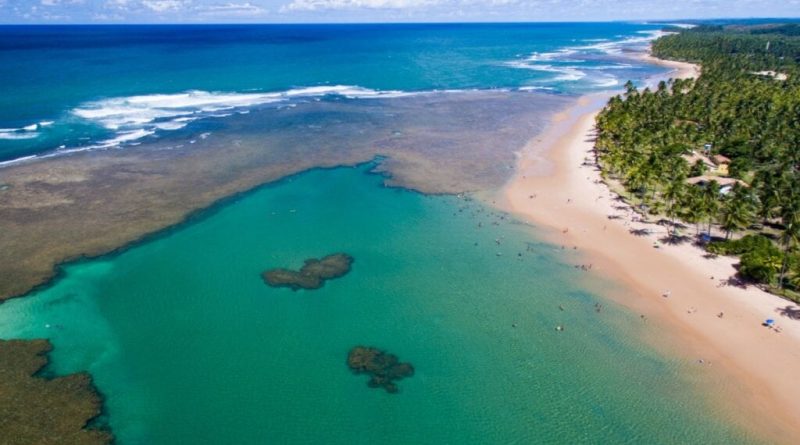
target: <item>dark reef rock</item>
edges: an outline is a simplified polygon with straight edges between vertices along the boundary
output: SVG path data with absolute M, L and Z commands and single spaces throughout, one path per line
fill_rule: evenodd
M 288 287 L 294 290 L 303 289 L 317 289 L 321 287 L 326 280 L 338 278 L 348 273 L 354 260 L 350 255 L 343 253 L 336 253 L 320 259 L 306 259 L 304 265 L 299 271 L 279 268 L 266 271 L 262 274 L 264 281 L 269 285 L 275 287 Z
M 367 384 L 370 388 L 383 388 L 390 393 L 398 393 L 398 388 L 394 381 L 413 376 L 414 372 L 414 368 L 410 363 L 400 362 L 397 356 L 385 352 L 373 347 L 355 346 L 349 353 L 347 362 L 350 369 L 358 374 L 365 373 L 370 375 L 371 377 Z
M 87 428 L 87 424 L 101 413 L 102 400 L 95 390 L 90 377 L 87 373 L 71 374 L 50 379 L 37 376 L 38 372 L 48 363 L 47 354 L 52 347 L 47 340 L 0 340 L 0 443 L 7 445 L 25 445 L 30 444 L 51 445 L 102 445 L 112 443 L 113 437 L 108 431 L 92 428 Z

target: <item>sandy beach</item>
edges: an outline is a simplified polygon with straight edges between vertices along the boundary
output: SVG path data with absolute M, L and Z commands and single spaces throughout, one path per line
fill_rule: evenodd
M 778 443 L 790 443 L 800 435 L 800 387 L 797 383 L 800 368 L 800 306 L 750 286 L 744 288 L 725 284 L 735 273 L 733 257 L 706 258 L 703 250 L 690 244 L 668 245 L 659 241 L 667 234 L 667 227 L 640 221 L 637 214 L 617 198 L 602 181 L 592 155 L 595 116 L 608 98 L 608 93 L 583 97 L 572 109 L 557 116 L 546 133 L 530 142 L 519 154 L 516 174 L 503 189 L 498 203 L 521 218 L 547 230 L 548 241 L 583 252 L 585 264 L 590 265 L 589 275 L 610 278 L 627 290 L 609 297 L 638 313 L 666 332 L 654 332 L 653 336 L 683 357 L 703 366 L 710 375 L 712 398 L 721 401 L 747 427 L 753 428 L 759 436 Z M 695 77 L 699 71 L 695 65 L 659 60 L 648 56 L 648 60 L 674 69 L 672 77 Z M 766 318 L 776 319 L 780 332 L 761 326 Z

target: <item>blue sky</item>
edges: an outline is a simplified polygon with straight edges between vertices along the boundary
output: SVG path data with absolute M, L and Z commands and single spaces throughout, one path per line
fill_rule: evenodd
M 180 23 L 247 22 L 281 23 L 290 22 L 406 22 L 451 21 L 573 21 L 632 20 L 696 18 L 771 17 L 800 17 L 800 0 L 0 0 L 0 23 Z

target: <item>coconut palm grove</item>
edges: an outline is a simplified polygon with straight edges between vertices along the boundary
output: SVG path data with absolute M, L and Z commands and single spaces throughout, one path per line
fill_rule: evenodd
M 613 97 L 598 118 L 598 138 L 596 154 L 607 178 L 624 188 L 627 196 L 645 214 L 664 218 L 671 227 L 671 242 L 687 242 L 694 238 L 705 245 L 710 254 L 740 254 L 739 278 L 761 284 L 772 291 L 797 300 L 800 289 L 800 170 L 800 69 L 800 24 L 757 25 L 700 26 L 662 37 L 653 43 L 653 54 L 661 58 L 693 62 L 702 65 L 702 75 L 697 79 L 661 81 L 655 90 L 639 90 L 629 81 L 624 95 Z

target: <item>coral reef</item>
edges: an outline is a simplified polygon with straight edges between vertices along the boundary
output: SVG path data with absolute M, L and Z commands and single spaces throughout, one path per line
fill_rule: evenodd
M 0 340 L 0 442 L 6 445 L 49 444 L 92 445 L 110 444 L 113 436 L 107 431 L 85 427 L 89 422 L 100 414 L 102 401 L 92 385 L 91 377 L 85 372 L 48 379 L 36 375 L 48 362 L 46 354 L 51 350 L 51 344 L 45 340 Z
M 399 362 L 397 356 L 385 352 L 373 347 L 356 346 L 349 352 L 347 361 L 349 368 L 358 374 L 364 373 L 371 375 L 370 379 L 367 383 L 369 387 L 376 388 L 380 387 L 385 389 L 388 393 L 397 393 L 399 389 L 394 381 L 413 376 L 414 372 L 414 368 L 410 363 L 404 362 Z
M 418 95 L 384 101 L 320 101 L 293 108 L 267 108 L 225 118 L 227 130 L 182 145 L 171 139 L 147 142 L 121 150 L 92 150 L 4 166 L 0 178 L 0 300 L 21 295 L 56 276 L 58 264 L 80 258 L 101 256 L 180 222 L 223 199 L 309 169 L 348 166 L 371 161 L 378 155 L 390 155 L 378 168 L 387 175 L 386 184 L 434 194 L 496 189 L 502 186 L 512 174 L 517 151 L 543 129 L 551 113 L 568 105 L 574 98 L 528 92 L 472 91 L 464 94 Z M 402 129 L 402 133 L 387 137 L 391 129 Z
M 318 259 L 306 259 L 302 268 L 298 271 L 280 268 L 276 269 L 271 269 L 262 273 L 262 277 L 267 284 L 274 287 L 288 287 L 294 290 L 303 289 L 317 289 L 323 286 L 325 281 L 331 279 L 338 278 L 348 273 L 354 260 L 350 255 L 343 253 L 337 253 Z

